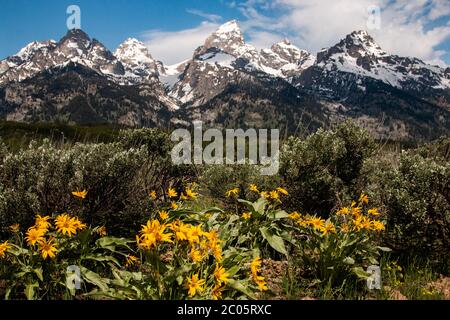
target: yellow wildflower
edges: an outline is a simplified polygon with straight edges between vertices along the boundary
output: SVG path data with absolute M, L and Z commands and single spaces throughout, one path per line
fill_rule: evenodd
M 349 232 L 350 230 L 350 228 L 348 224 L 345 223 L 341 225 L 341 231 L 345 233 Z
M 259 275 L 261 264 L 261 259 L 260 257 L 256 257 L 250 264 L 251 274 L 254 282 L 257 284 L 260 291 L 264 291 L 268 290 L 264 277 L 260 276 Z
M 360 207 L 352 207 L 351 210 L 351 214 L 356 217 L 357 217 L 361 216 L 362 212 Z
M 159 212 L 159 217 L 162 219 L 160 220 L 164 220 L 168 219 L 169 215 L 167 212 L 168 211 L 163 211 L 165 210 Z
M 285 189 L 281 187 L 279 187 L 275 189 L 280 193 L 284 195 L 289 195 L 288 191 Z
M 139 259 L 136 256 L 132 255 L 128 255 L 126 259 L 126 263 L 125 265 L 126 267 L 130 267 L 136 264 L 137 264 Z
M 336 232 L 336 229 L 332 222 L 327 221 L 321 228 L 320 230 L 322 233 L 322 235 L 325 235 L 331 232 Z
M 275 190 L 270 192 L 270 197 L 271 199 L 279 201 L 279 192 Z
M 51 224 L 48 220 L 51 218 L 49 216 L 45 216 L 43 217 L 39 215 L 37 215 L 35 219 L 35 228 L 38 229 L 44 230 L 46 233 L 51 226 Z
M 314 217 L 308 220 L 308 224 L 312 226 L 315 230 L 322 230 L 320 229 L 324 226 L 325 222 L 326 221 L 319 217 Z
M 141 228 L 140 234 L 139 241 L 137 241 L 139 246 L 145 249 L 149 249 L 157 245 L 158 242 L 172 242 L 172 235 L 174 234 L 168 233 L 164 233 L 168 226 L 163 224 L 162 226 L 158 220 L 149 220 L 146 225 L 142 225 L 142 230 Z
M 45 240 L 40 241 L 39 244 L 41 255 L 44 260 L 45 260 L 48 258 L 55 258 L 57 251 L 57 249 L 55 245 L 54 244 L 54 239 L 52 238 L 47 241 Z
M 196 199 L 197 197 L 198 193 L 197 193 L 192 190 L 188 188 L 186 188 L 185 192 L 186 196 L 190 199 Z
M 177 210 L 179 207 L 179 205 L 175 202 L 171 202 L 171 209 L 173 210 Z
M 178 194 L 175 189 L 171 188 L 169 188 L 167 192 L 168 197 L 171 198 L 175 198 L 179 195 Z
M 374 221 L 371 221 L 371 226 L 372 230 L 378 231 L 382 231 L 385 230 L 385 225 L 381 222 L 376 220 L 372 220 Z
M 77 231 L 77 225 L 76 220 L 75 220 L 68 215 L 67 214 L 63 214 L 58 216 L 57 216 L 55 220 L 55 225 L 58 232 L 69 236 L 75 235 Z
M 14 224 L 10 226 L 9 225 L 9 230 L 14 233 L 18 233 L 20 229 L 20 225 L 16 223 L 17 224 Z
M 242 214 L 242 218 L 246 220 L 247 220 L 251 218 L 251 213 L 249 212 L 245 212 Z
M 76 191 L 72 192 L 72 195 L 78 198 L 85 199 L 88 193 L 89 192 L 85 189 L 82 191 Z
M 350 209 L 347 207 L 343 207 L 345 208 L 342 208 L 336 212 L 336 215 L 346 215 L 350 214 Z
M 107 231 L 105 226 L 102 226 L 96 229 L 96 233 L 101 237 L 103 237 L 107 235 Z
M 203 287 L 202 287 L 205 283 L 206 281 L 202 279 L 199 279 L 199 275 L 198 274 L 194 274 L 189 278 L 187 278 L 186 284 L 185 286 L 187 290 L 188 288 L 188 293 L 189 297 L 194 297 L 197 293 L 202 293 L 203 291 Z
M 266 199 L 270 198 L 270 193 L 266 191 L 262 191 L 260 194 L 261 197 Z
M 290 215 L 289 213 L 289 218 L 291 218 L 293 220 L 298 220 L 303 216 L 300 214 L 296 211 L 292 212 Z
M 187 236 L 187 240 L 191 243 L 199 243 L 200 241 L 200 237 L 203 236 L 204 233 L 202 229 L 202 225 L 201 224 L 196 226 L 192 226 L 188 229 Z
M 249 190 L 254 192 L 259 193 L 258 187 L 254 184 L 250 184 L 249 186 Z
M 214 301 L 215 300 L 221 300 L 222 298 L 222 292 L 224 289 L 224 287 L 220 285 L 222 284 L 216 283 L 212 290 L 211 294 Z
M 373 227 L 372 226 L 371 220 L 363 216 L 358 216 L 353 220 L 353 224 L 354 226 L 356 231 L 359 231 L 363 229 L 369 230 Z
M 28 245 L 32 246 L 33 245 L 44 240 L 45 231 L 40 229 L 33 228 L 29 228 L 26 234 L 25 240 L 26 240 Z
M 5 256 L 6 252 L 11 246 L 9 245 L 8 241 L 4 241 L 6 242 L 0 243 L 0 258 L 3 258 Z
M 201 252 L 193 247 L 190 251 L 189 254 L 189 256 L 194 263 L 201 262 L 203 260 L 203 256 L 202 256 Z
M 228 279 L 229 275 L 223 267 L 218 264 L 216 264 L 216 267 L 214 271 L 214 276 L 216 280 L 217 283 L 220 284 L 224 283 L 225 285 L 228 281 Z
M 225 197 L 228 197 L 237 196 L 239 192 L 239 188 L 233 188 L 235 189 L 228 190 L 225 195 L 227 196 Z
M 368 214 L 374 216 L 378 216 L 380 215 L 380 211 L 379 213 L 377 208 L 373 208 L 368 210 Z
M 363 195 L 362 193 L 359 199 L 359 202 L 363 204 L 368 204 L 369 200 L 368 196 L 363 193 Z
M 82 230 L 86 228 L 86 224 L 82 223 L 77 217 L 73 217 L 72 220 L 74 221 L 74 225 L 77 231 L 80 230 Z
M 156 200 L 157 198 L 157 194 L 155 190 L 151 190 L 153 191 L 150 191 L 149 195 L 152 200 Z

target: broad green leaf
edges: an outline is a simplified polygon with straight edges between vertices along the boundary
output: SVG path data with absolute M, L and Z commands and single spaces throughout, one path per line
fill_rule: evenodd
M 261 216 L 262 214 L 263 216 L 264 212 L 267 202 L 267 200 L 263 198 L 259 198 L 256 202 L 252 203 L 252 208 L 253 206 L 254 211 L 258 212 Z
M 123 238 L 110 237 L 106 236 L 101 238 L 96 241 L 96 245 L 102 248 L 107 249 L 111 251 L 115 251 L 116 246 L 122 246 L 127 248 L 131 250 L 131 248 L 127 245 L 133 241 Z
M 82 278 L 86 281 L 97 286 L 98 287 L 102 290 L 106 291 L 108 288 L 108 279 L 103 278 L 98 274 L 84 267 L 80 268 Z
M 390 252 L 393 250 L 387 247 L 377 246 L 378 249 L 385 252 Z
M 83 259 L 81 260 L 91 260 L 99 262 L 112 262 L 117 265 L 120 266 L 120 264 L 119 262 L 115 257 L 107 255 L 95 254 L 90 254 L 88 255 L 80 257 Z
M 353 268 L 352 269 L 353 273 L 357 276 L 362 279 L 366 279 L 371 275 L 365 271 L 362 267 L 355 267 Z
M 227 283 L 227 286 L 234 289 L 239 291 L 243 293 L 253 300 L 256 300 L 256 298 L 250 290 L 243 285 L 240 281 L 232 279 L 229 279 Z
M 275 212 L 274 211 L 273 215 L 270 215 L 275 219 L 279 219 L 288 218 L 289 216 L 289 214 L 283 210 L 279 210 Z
M 271 247 L 280 253 L 287 255 L 287 251 L 283 240 L 280 236 L 276 235 L 273 234 L 270 230 L 265 227 L 260 227 L 260 231 L 262 235 L 268 242 Z

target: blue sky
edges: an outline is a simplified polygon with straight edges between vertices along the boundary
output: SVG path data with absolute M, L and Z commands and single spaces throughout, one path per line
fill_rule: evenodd
M 13 54 L 28 43 L 35 40 L 60 39 L 66 32 L 67 6 L 74 4 L 80 6 L 82 27 L 91 37 L 95 37 L 113 51 L 127 37 L 135 37 L 145 42 L 154 56 L 166 63 L 173 63 L 189 58 L 195 48 L 222 23 L 232 19 L 238 20 L 248 42 L 259 48 L 268 46 L 285 38 L 289 38 L 296 45 L 314 53 L 324 47 L 332 45 L 347 34 L 356 29 L 367 29 L 369 16 L 368 8 L 376 4 L 380 11 L 380 25 L 372 30 L 368 30 L 386 51 L 401 55 L 416 56 L 429 62 L 444 65 L 450 65 L 450 0 L 336 0 L 332 2 L 325 0 L 246 0 L 236 1 L 214 0 L 192 0 L 188 1 L 174 0 L 89 0 L 2 0 L 0 6 L 0 59 Z

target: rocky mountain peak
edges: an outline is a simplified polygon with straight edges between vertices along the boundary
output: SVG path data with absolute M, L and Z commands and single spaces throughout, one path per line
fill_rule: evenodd
M 256 49 L 246 44 L 245 45 L 244 37 L 236 20 L 232 20 L 222 25 L 206 39 L 205 43 L 203 47 L 205 51 L 206 50 L 212 48 L 216 48 L 220 49 L 225 52 L 233 55 L 237 57 L 248 55 L 250 50 L 252 55 Z M 198 53 L 203 53 L 203 51 Z
M 134 82 L 140 82 L 149 80 L 153 82 L 162 74 L 165 72 L 163 64 L 152 57 L 144 43 L 134 38 L 128 38 L 117 48 L 114 54 L 123 65 L 125 69 L 127 77 Z
M 155 61 L 149 52 L 147 48 L 144 43 L 134 38 L 127 38 L 123 43 L 119 45 L 114 54 L 118 59 L 127 63 L 137 64 L 142 63 L 154 63 Z

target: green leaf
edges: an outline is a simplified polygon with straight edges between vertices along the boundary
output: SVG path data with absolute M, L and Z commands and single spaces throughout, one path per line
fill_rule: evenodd
M 35 282 L 27 284 L 24 291 L 25 295 L 28 300 L 35 300 L 35 289 L 39 287 L 38 282 Z
M 355 267 L 353 268 L 352 269 L 353 273 L 357 276 L 362 279 L 366 279 L 371 275 L 365 271 L 362 267 Z
M 390 252 L 393 250 L 387 247 L 377 246 L 378 249 L 385 252 Z
M 120 264 L 118 260 L 115 257 L 107 255 L 95 254 L 88 254 L 90 255 L 82 256 L 81 259 L 84 260 L 91 260 L 99 262 L 112 262 L 118 266 L 120 266 Z
M 279 219 L 288 218 L 289 216 L 289 214 L 283 210 L 279 210 L 275 212 L 274 211 L 273 215 L 270 215 L 275 219 Z
M 98 287 L 105 292 L 108 288 L 108 279 L 103 278 L 98 274 L 84 267 L 80 268 L 82 278 L 86 281 L 97 286 Z
M 256 202 L 252 203 L 252 204 L 254 211 L 255 211 L 262 215 L 264 214 L 264 212 L 267 202 L 267 200 L 263 198 L 259 198 Z
M 218 213 L 223 213 L 225 212 L 221 209 L 216 207 L 211 207 L 213 208 L 206 209 L 206 210 L 201 212 L 201 214 L 205 214 Z
M 240 281 L 232 279 L 229 279 L 227 283 L 227 286 L 243 293 L 253 300 L 256 300 L 256 298 L 251 291 L 240 282 Z
M 102 248 L 107 249 L 111 251 L 115 251 L 116 246 L 122 246 L 127 248 L 131 250 L 131 248 L 127 245 L 133 241 L 123 238 L 110 237 L 106 236 L 101 238 L 96 241 L 96 245 Z
M 43 272 L 42 268 L 37 268 L 33 270 L 34 272 L 37 276 L 40 281 L 43 281 Z
M 345 257 L 347 258 L 343 259 L 343 263 L 345 264 L 352 265 L 356 262 L 355 261 L 354 259 L 350 257 Z
M 268 242 L 270 246 L 278 252 L 287 255 L 287 251 L 283 240 L 280 236 L 276 235 L 273 234 L 270 230 L 265 227 L 260 227 L 260 231 L 262 235 Z

